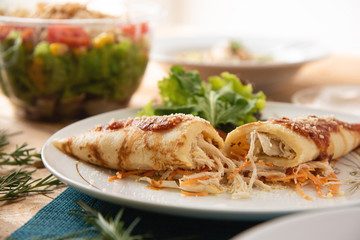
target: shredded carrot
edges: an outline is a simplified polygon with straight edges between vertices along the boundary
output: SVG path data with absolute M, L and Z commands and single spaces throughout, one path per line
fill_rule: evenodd
M 261 166 L 266 166 L 273 167 L 274 166 L 273 163 L 267 162 L 267 163 L 260 161 L 261 162 L 257 162 L 254 164 Z
M 308 169 L 307 171 L 305 171 L 308 177 L 312 182 L 314 184 L 315 190 L 316 190 L 319 197 L 322 197 L 323 195 L 321 189 L 321 187 L 319 186 L 323 185 L 323 182 L 322 181 L 318 175 L 316 176 L 312 174 Z
M 150 176 L 156 173 L 156 170 L 149 170 L 145 172 L 142 174 L 142 175 L 146 177 Z
M 300 183 L 297 183 L 296 185 L 296 189 L 300 196 L 301 196 L 305 199 L 308 200 L 312 200 L 312 198 L 305 194 L 302 189 Z
M 177 169 L 176 169 L 173 171 L 172 172 L 167 178 L 169 180 L 171 180 L 177 173 Z
M 157 180 L 151 179 L 151 185 L 155 187 L 160 188 L 163 182 L 163 180 L 155 181 Z
M 123 169 L 120 173 L 119 171 L 116 176 L 118 177 L 116 178 L 122 179 L 124 176 L 125 171 Z
M 108 182 L 110 182 L 119 178 L 117 176 L 113 176 L 108 178 Z
M 319 175 L 315 175 L 310 172 L 316 170 L 312 168 L 302 168 L 295 174 L 291 174 L 291 172 L 295 172 L 296 169 L 288 169 L 291 171 L 287 171 L 288 176 L 284 177 L 274 177 L 270 176 L 266 177 L 265 181 L 281 181 L 285 183 L 288 183 L 293 180 L 296 185 L 296 189 L 299 194 L 303 197 L 308 200 L 313 200 L 302 191 L 301 185 L 305 185 L 311 181 L 313 184 L 318 196 L 320 197 L 324 196 L 322 192 L 321 187 L 325 186 L 329 186 L 329 190 L 326 196 L 332 196 L 337 193 L 338 193 L 340 184 L 338 179 L 334 173 L 332 173 L 326 177 L 320 177 Z
M 148 185 L 147 187 L 148 189 L 158 191 L 164 189 L 161 187 L 157 187 L 152 185 Z
M 328 180 L 339 181 L 337 177 L 334 173 L 330 173 L 328 177 Z
M 303 181 L 305 177 L 306 180 L 307 174 L 305 173 L 301 173 L 303 174 L 295 174 L 289 175 L 285 177 L 273 178 L 269 178 L 268 176 L 267 180 L 270 181 L 282 181 L 287 182 L 291 180 L 295 180 L 295 179 Z
M 137 175 L 150 176 L 152 175 L 157 171 L 153 170 L 136 170 L 125 172 L 127 171 L 122 170 L 121 172 L 117 172 L 116 175 L 116 176 L 109 177 L 108 182 L 112 181 L 116 179 L 121 179 L 127 176 L 133 175 Z
M 320 181 L 321 181 L 322 185 L 326 184 L 329 180 L 330 179 L 332 178 L 329 176 L 327 177 L 319 177 Z
M 309 179 L 316 185 L 321 185 L 323 184 L 321 180 L 320 180 L 318 176 L 314 176 L 310 171 L 306 171 L 306 173 Z
M 200 177 L 187 180 L 183 182 L 182 182 L 180 186 L 183 186 L 196 183 L 200 180 L 204 180 L 210 178 L 207 176 L 204 176 Z
M 193 171 L 188 171 L 180 169 L 177 169 L 176 172 L 180 174 L 186 175 L 190 175 L 194 173 Z
M 263 176 L 264 178 L 264 180 L 269 181 L 270 181 L 274 178 L 279 178 L 279 176 L 277 175 L 270 175 L 266 176 L 267 177 Z
M 327 194 L 328 197 L 330 195 L 333 196 L 338 193 L 340 185 L 339 183 L 331 183 L 330 185 L 330 189 L 328 193 Z M 333 173 L 332 172 L 329 176 L 335 180 L 334 182 L 338 182 L 338 180 L 337 176 Z
M 209 194 L 206 192 L 193 193 L 181 190 L 181 193 L 187 196 L 197 197 L 200 196 L 205 196 Z
M 319 197 L 322 197 L 323 195 L 322 191 L 321 190 L 320 186 L 314 183 L 315 189 L 316 190 Z
M 243 169 L 247 166 L 251 164 L 251 161 L 246 161 L 245 163 L 231 174 L 226 178 L 229 179 L 233 177 Z

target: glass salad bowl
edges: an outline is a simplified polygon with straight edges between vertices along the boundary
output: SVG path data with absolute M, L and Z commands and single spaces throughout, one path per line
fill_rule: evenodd
M 139 85 L 147 65 L 150 47 L 150 22 L 157 14 L 157 6 L 133 1 L 129 2 L 87 1 L 84 5 L 80 2 L 63 2 L 50 3 L 44 2 L 0 1 L 0 88 L 14 106 L 16 114 L 27 119 L 56 122 L 84 117 L 127 106 L 129 101 Z

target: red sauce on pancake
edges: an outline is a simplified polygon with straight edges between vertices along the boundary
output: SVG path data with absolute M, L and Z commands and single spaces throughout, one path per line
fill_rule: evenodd
M 356 131 L 360 132 L 360 124 L 352 124 L 341 121 L 331 117 L 325 118 L 321 118 L 311 115 L 306 118 L 294 118 L 292 119 L 285 117 L 277 119 L 270 119 L 271 122 L 281 124 L 303 136 L 309 138 L 316 144 L 320 151 L 319 159 L 323 159 L 329 157 L 326 153 L 327 149 L 330 144 L 330 134 L 333 132 L 339 132 L 341 127 L 352 131 Z
M 146 117 L 127 119 L 116 121 L 111 122 L 104 125 L 99 126 L 94 130 L 97 131 L 118 130 L 126 127 L 133 126 L 137 127 L 144 131 L 162 131 L 174 128 L 180 123 L 192 120 L 194 117 L 190 115 L 180 114 L 176 114 L 172 115 Z

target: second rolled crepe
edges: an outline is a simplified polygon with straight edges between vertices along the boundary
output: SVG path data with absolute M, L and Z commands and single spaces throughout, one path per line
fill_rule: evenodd
M 352 124 L 341 121 L 332 117 L 328 117 L 306 116 L 308 117 L 289 118 L 285 117 L 276 119 L 271 119 L 264 122 L 255 122 L 241 126 L 229 133 L 226 139 L 224 151 L 230 156 L 235 155 L 241 158 L 245 158 L 250 152 L 258 160 L 269 163 L 285 168 L 297 166 L 308 161 L 338 158 L 356 148 L 360 143 L 360 124 Z

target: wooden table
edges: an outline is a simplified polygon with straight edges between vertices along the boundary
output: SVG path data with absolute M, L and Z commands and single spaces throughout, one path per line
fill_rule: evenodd
M 289 102 L 292 94 L 301 89 L 313 86 L 317 86 L 335 84 L 360 84 L 360 57 L 332 56 L 325 59 L 311 63 L 303 67 L 295 77 L 285 85 L 277 88 L 273 95 L 267 97 L 271 100 Z M 16 144 L 21 144 L 25 142 L 31 147 L 36 148 L 39 152 L 45 142 L 52 134 L 67 124 L 57 124 L 33 122 L 17 118 L 14 113 L 12 107 L 5 97 L 0 94 L 0 129 L 6 129 L 12 132 L 19 131 L 23 133 L 15 136 L 10 139 L 12 144 L 10 148 L 15 147 Z M 25 223 L 44 206 L 65 189 L 61 188 L 48 195 L 36 195 L 27 197 L 25 200 L 12 203 L 0 203 L 0 238 L 4 238 L 20 227 Z M 150 62 L 144 77 L 142 84 L 130 102 L 130 107 L 142 107 L 152 99 L 159 101 L 157 85 L 157 81 L 167 74 L 158 63 Z M 46 177 L 49 173 L 47 169 L 42 168 L 37 171 L 35 177 Z M 0 174 L 3 174 L 10 170 L 8 167 L 0 167 Z

